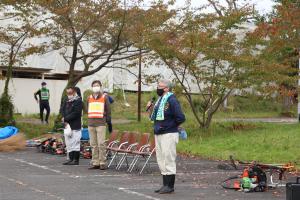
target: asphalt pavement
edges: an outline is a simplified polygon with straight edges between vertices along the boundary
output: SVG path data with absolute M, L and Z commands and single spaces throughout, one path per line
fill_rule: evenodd
M 221 181 L 230 176 L 240 173 L 233 170 L 222 170 L 217 168 L 219 162 L 206 160 L 186 158 L 178 156 L 177 167 L 177 172 L 175 187 L 175 192 L 171 194 L 157 194 L 153 191 L 161 186 L 161 178 L 157 165 L 153 159 L 149 168 L 140 176 L 136 171 L 132 173 L 127 173 L 125 164 L 120 171 L 113 169 L 109 169 L 104 171 L 98 170 L 88 170 L 90 160 L 81 158 L 79 166 L 65 166 L 60 163 L 65 161 L 66 157 L 37 152 L 35 148 L 27 148 L 26 150 L 12 153 L 0 153 L 0 200 L 97 200 L 139 200 L 143 199 L 158 200 L 222 200 L 285 200 L 285 188 L 276 188 L 265 192 L 247 193 L 223 189 L 220 185 Z

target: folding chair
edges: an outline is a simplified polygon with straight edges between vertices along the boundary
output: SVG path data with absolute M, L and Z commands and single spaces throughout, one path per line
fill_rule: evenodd
M 112 147 L 113 146 L 119 142 L 118 139 L 119 132 L 116 130 L 114 130 L 110 135 L 109 139 L 105 141 L 106 145 L 106 157 L 107 157 L 110 151 L 108 148 L 108 147 Z
M 110 167 L 114 160 L 116 163 L 116 168 L 118 163 L 119 162 L 115 161 L 115 160 L 118 155 L 120 151 L 125 149 L 132 148 L 132 146 L 136 145 L 136 133 L 132 133 L 124 132 L 122 136 L 121 137 L 120 142 L 118 147 L 116 143 L 114 146 L 106 148 L 112 152 L 114 152 L 112 159 L 109 164 L 108 167 Z
M 132 172 L 132 171 L 137 163 L 140 157 L 145 159 L 145 162 L 140 172 L 139 172 L 141 175 L 144 169 L 148 163 L 153 154 L 155 154 L 155 139 L 153 138 L 150 143 L 151 144 L 146 145 L 142 147 L 141 151 L 134 151 L 132 152 L 135 156 L 130 165 L 128 169 L 128 172 Z
M 124 161 L 126 160 L 127 166 L 128 168 L 128 164 L 127 157 L 129 155 L 134 155 L 133 153 L 134 151 L 138 151 L 139 152 L 145 148 L 145 147 L 149 142 L 150 135 L 149 133 L 145 133 L 140 136 L 140 138 L 139 143 L 134 144 L 129 147 L 129 148 L 125 150 L 121 150 L 118 152 L 123 153 L 123 155 L 120 160 L 116 168 L 117 169 L 119 170 L 121 167 Z

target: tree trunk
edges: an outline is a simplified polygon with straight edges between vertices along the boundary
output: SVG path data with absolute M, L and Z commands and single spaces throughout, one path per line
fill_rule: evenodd
M 9 82 L 12 76 L 12 66 L 13 68 L 12 64 L 9 64 L 8 69 L 7 67 L 7 71 L 5 83 L 4 92 L 3 94 L 7 96 L 8 96 L 8 94 Z
M 213 115 L 212 114 L 208 114 L 207 118 L 203 120 L 206 120 L 204 121 L 203 122 L 203 127 L 204 129 L 208 129 L 210 126 L 212 119 Z

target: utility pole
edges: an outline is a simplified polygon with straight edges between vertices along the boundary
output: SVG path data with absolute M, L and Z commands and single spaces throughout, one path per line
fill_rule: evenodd
M 141 119 L 141 76 L 142 60 L 142 50 L 140 47 L 139 52 L 139 62 L 138 77 L 138 120 L 140 123 Z

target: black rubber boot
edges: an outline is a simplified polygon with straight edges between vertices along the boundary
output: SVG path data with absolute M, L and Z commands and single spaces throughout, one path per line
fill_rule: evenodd
M 174 182 L 171 182 L 174 180 L 175 181 L 175 175 L 166 175 L 166 186 L 165 186 L 158 192 L 161 194 L 168 194 L 174 192 Z M 172 184 L 173 184 L 173 188 L 171 188 Z M 174 179 L 172 178 L 174 177 Z
M 161 190 L 165 187 L 167 183 L 166 176 L 166 175 L 161 176 L 163 177 L 163 186 L 160 188 L 154 191 L 155 193 L 159 193 L 160 191 Z
M 79 151 L 73 151 L 74 161 L 75 162 L 72 162 L 68 165 L 79 165 L 79 161 L 80 153 Z
M 171 176 L 170 178 L 169 187 L 174 190 L 172 191 L 174 191 L 175 177 L 175 175 L 169 175 Z
M 73 152 L 69 152 L 69 160 L 63 163 L 63 165 L 70 165 L 70 163 L 72 163 L 74 159 L 74 152 L 72 151 Z

